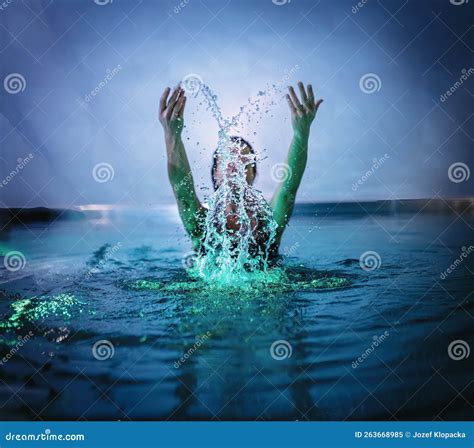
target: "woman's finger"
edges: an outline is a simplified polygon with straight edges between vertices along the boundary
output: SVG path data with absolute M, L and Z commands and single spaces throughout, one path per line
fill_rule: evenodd
M 182 118 L 183 118 L 184 112 L 185 107 L 187 98 L 186 96 L 183 96 L 183 100 L 179 113 L 179 117 Z
M 179 86 L 174 89 L 174 90 L 169 100 L 168 104 L 166 108 L 166 114 L 167 118 L 170 118 L 172 114 L 177 101 L 181 92 L 181 88 Z
M 292 113 L 295 114 L 296 112 L 296 108 L 291 99 L 289 95 L 287 93 L 285 96 L 286 98 Z
M 319 107 L 323 102 L 324 100 L 322 99 L 320 99 L 316 101 L 315 106 L 315 111 L 316 113 Z
M 308 105 L 308 98 L 303 84 L 300 80 L 298 83 L 298 85 L 299 89 L 303 104 L 305 104 L 307 107 Z
M 289 87 L 289 92 L 293 103 L 295 107 L 295 108 L 299 109 L 301 106 L 301 104 L 292 86 Z
M 312 106 L 314 103 L 314 94 L 313 89 L 311 84 L 308 84 L 307 88 L 308 94 L 308 101 Z
M 180 116 L 180 112 L 184 102 L 184 95 L 181 95 L 176 103 L 176 104 L 173 110 L 172 117 L 174 119 Z
M 165 110 L 166 106 L 167 99 L 170 92 L 170 88 L 168 86 L 164 91 L 160 99 L 160 104 L 159 109 L 160 107 L 160 113 L 161 113 Z

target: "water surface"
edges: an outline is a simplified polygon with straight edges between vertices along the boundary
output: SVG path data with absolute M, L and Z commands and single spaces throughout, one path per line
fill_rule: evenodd
M 440 276 L 472 241 L 472 214 L 468 211 L 434 211 L 429 207 L 419 214 L 419 209 L 357 205 L 343 207 L 299 205 L 282 242 L 281 253 L 285 255 L 264 286 L 254 282 L 221 289 L 206 288 L 185 269 L 190 248 L 174 208 L 88 211 L 79 219 L 33 220 L 8 226 L 0 242 L 3 256 L 13 250 L 23 253 L 27 263 L 21 270 L 1 270 L 1 352 L 7 356 L 18 344 L 18 338 L 33 334 L 0 368 L 0 419 L 225 420 L 356 420 L 376 419 L 451 420 L 473 418 L 472 356 L 454 361 L 447 352 L 450 342 L 461 339 L 473 347 L 472 273 L 474 254 L 468 256 L 443 280 Z M 361 268 L 359 257 L 370 250 L 380 255 L 380 266 L 373 270 Z

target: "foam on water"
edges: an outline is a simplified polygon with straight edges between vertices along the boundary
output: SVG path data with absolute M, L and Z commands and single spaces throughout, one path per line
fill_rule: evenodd
M 19 329 L 27 322 L 32 322 L 43 321 L 48 318 L 53 317 L 57 317 L 63 320 L 71 319 L 75 311 L 82 312 L 85 303 L 77 299 L 73 293 L 63 293 L 52 296 L 45 296 L 26 298 L 19 298 L 11 303 L 11 314 L 6 318 L 0 322 L 0 329 L 6 330 L 11 329 Z
M 261 295 L 263 287 L 267 295 L 295 292 L 307 292 L 339 289 L 351 286 L 351 282 L 347 278 L 318 272 L 297 274 L 290 269 L 278 268 L 272 268 L 265 272 L 261 270 L 247 274 L 247 279 L 251 274 L 253 282 L 241 282 L 226 286 L 225 290 L 229 293 L 236 292 L 243 297 Z M 164 293 L 180 294 L 199 293 L 199 298 L 208 293 L 213 294 L 217 292 L 221 293 L 222 283 L 211 283 L 199 279 L 160 281 L 149 279 L 128 280 L 120 283 L 121 287 L 134 290 L 157 291 Z

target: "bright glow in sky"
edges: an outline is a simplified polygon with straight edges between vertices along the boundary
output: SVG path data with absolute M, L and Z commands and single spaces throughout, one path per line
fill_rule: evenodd
M 195 72 L 218 94 L 221 107 L 228 114 L 236 113 L 242 104 L 270 84 L 312 82 L 317 95 L 325 99 L 312 130 L 308 167 L 297 199 L 302 202 L 406 198 L 473 195 L 473 176 L 465 183 L 452 183 L 448 177 L 449 166 L 459 161 L 473 168 L 472 150 L 472 77 L 444 102 L 439 97 L 455 84 L 472 62 L 470 50 L 451 31 L 460 35 L 471 26 L 469 15 L 445 1 L 425 2 L 368 2 L 354 13 L 354 1 L 291 1 L 278 7 L 271 0 L 245 1 L 209 1 L 191 0 L 187 2 L 169 1 L 116 1 L 100 6 L 91 1 L 72 0 L 65 2 L 13 2 L 0 14 L 1 80 L 12 74 L 20 74 L 25 81 L 24 91 L 13 94 L 1 89 L 1 179 L 6 179 L 13 170 L 18 173 L 0 189 L 1 206 L 67 206 L 95 203 L 150 205 L 174 201 L 167 179 L 163 134 L 157 119 L 157 103 L 163 88 Z M 276 102 L 264 119 L 240 131 L 265 159 L 260 164 L 257 186 L 270 197 L 276 185 L 270 175 L 272 165 L 284 161 L 291 137 L 288 106 L 277 97 Z M 190 98 L 185 115 L 185 142 L 201 196 L 210 186 L 211 156 L 217 140 L 217 128 L 210 114 L 199 107 L 198 99 Z M 106 163 L 113 168 L 113 179 L 102 183 L 94 180 L 92 173 L 98 163 Z M 376 84 L 372 94 L 361 88 L 361 79 L 370 74 Z M 35 157 L 22 168 L 17 170 L 18 160 L 31 154 Z M 374 160 L 389 155 L 381 166 L 374 168 Z M 356 188 L 352 187 L 369 171 L 373 173 Z

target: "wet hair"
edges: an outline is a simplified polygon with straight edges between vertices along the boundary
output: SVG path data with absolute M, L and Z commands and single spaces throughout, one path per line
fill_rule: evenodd
M 215 174 L 217 169 L 218 159 L 218 149 L 216 149 L 213 155 L 213 160 L 211 172 L 211 177 L 214 189 L 217 190 L 218 186 L 217 187 L 217 182 L 215 178 Z M 231 136 L 230 139 L 231 142 L 236 143 L 243 146 L 247 146 L 249 149 L 251 154 L 255 156 L 255 151 L 251 144 L 241 137 L 239 136 Z M 256 164 L 252 162 L 251 166 L 253 170 L 254 178 L 257 173 Z

